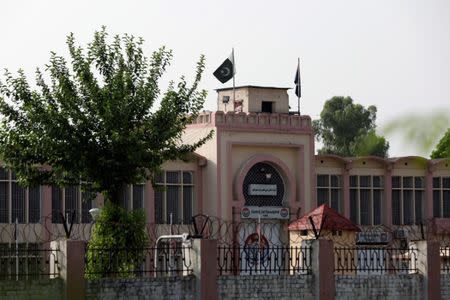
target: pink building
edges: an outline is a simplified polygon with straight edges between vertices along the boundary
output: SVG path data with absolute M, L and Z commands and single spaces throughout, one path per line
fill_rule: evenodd
M 359 225 L 383 225 L 389 227 L 398 225 L 419 226 L 435 218 L 433 224 L 440 228 L 447 228 L 450 220 L 450 159 L 432 160 L 415 156 L 385 159 L 376 157 L 343 158 L 331 155 L 315 155 L 314 137 L 310 116 L 289 114 L 289 101 L 286 88 L 244 86 L 236 88 L 234 101 L 232 89 L 218 89 L 218 111 L 202 113 L 186 130 L 182 138 L 185 143 L 196 141 L 211 130 L 215 131 L 214 137 L 194 153 L 190 162 L 174 161 L 166 162 L 163 166 L 164 171 L 157 179 L 157 184 L 167 188 L 156 191 L 149 182 L 131 186 L 124 193 L 123 206 L 129 209 L 144 208 L 150 224 L 189 223 L 193 215 L 204 214 L 229 221 L 254 223 L 263 219 L 278 226 L 279 235 L 283 235 L 287 223 L 325 203 Z M 89 231 L 90 216 L 88 210 L 95 206 L 101 207 L 103 203 L 101 195 L 93 203 L 83 202 L 80 189 L 76 186 L 63 188 L 45 186 L 26 189 L 19 188 L 13 172 L 0 168 L 0 236 L 1 242 L 11 242 L 13 224 L 17 218 L 23 239 L 45 240 L 42 236 L 51 235 L 62 230 L 59 212 L 70 213 L 75 211 L 75 220 L 80 232 Z M 241 239 L 247 240 L 246 232 L 240 232 Z M 25 237 L 32 226 L 34 233 Z M 268 239 L 279 239 L 276 235 Z

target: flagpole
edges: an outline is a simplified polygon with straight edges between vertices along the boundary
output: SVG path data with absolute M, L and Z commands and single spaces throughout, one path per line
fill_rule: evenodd
M 235 65 L 234 50 L 234 46 L 232 49 L 233 68 L 233 71 L 232 69 L 233 75 L 233 103 L 234 103 L 236 99 L 235 96 Z
M 298 56 L 298 66 L 297 70 L 298 74 L 297 75 L 299 79 L 298 87 L 296 86 L 298 97 L 298 114 L 300 117 L 300 91 L 299 91 L 301 87 L 300 86 L 300 81 L 301 83 L 300 76 L 300 60 Z

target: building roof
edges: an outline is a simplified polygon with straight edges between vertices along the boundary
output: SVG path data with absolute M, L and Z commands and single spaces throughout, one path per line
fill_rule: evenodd
M 235 89 L 246 88 L 250 88 L 267 89 L 271 89 L 288 90 L 293 88 L 285 87 L 275 87 L 261 86 L 249 85 L 246 85 L 242 86 L 236 86 Z M 224 87 L 226 88 L 221 88 L 215 89 L 217 92 L 227 90 L 231 90 L 234 88 L 232 87 Z
M 316 230 L 325 229 L 329 230 L 352 231 L 360 231 L 360 228 L 351 221 L 336 211 L 325 204 L 323 204 L 307 214 L 300 218 L 292 222 L 288 227 L 289 230 L 312 230 L 313 228 L 310 221 L 310 216 L 312 219 Z

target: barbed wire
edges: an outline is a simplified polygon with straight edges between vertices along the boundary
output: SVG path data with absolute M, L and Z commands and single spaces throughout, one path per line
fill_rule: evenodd
M 254 219 L 237 221 L 225 220 L 217 217 L 205 216 L 194 225 L 192 221 L 188 223 L 178 222 L 174 224 L 164 224 L 146 223 L 146 229 L 149 245 L 154 245 L 158 237 L 162 235 L 187 233 L 191 236 L 199 236 L 199 228 L 202 228 L 201 238 L 216 239 L 220 245 L 244 245 L 250 235 L 257 233 L 264 237 L 269 245 L 280 245 L 299 244 L 306 239 L 331 239 L 338 242 L 342 245 L 355 245 L 357 239 L 363 237 L 373 244 L 377 243 L 379 236 L 384 235 L 381 243 L 388 245 L 399 245 L 400 243 L 424 240 L 439 242 L 443 246 L 450 246 L 450 228 L 441 225 L 433 219 L 424 220 L 421 224 L 407 225 L 392 225 L 358 226 L 359 231 L 353 231 L 348 239 L 342 238 L 345 233 L 345 226 L 338 221 L 327 219 L 323 220 L 321 215 L 311 216 L 312 223 L 316 224 L 314 230 L 311 223 L 302 229 L 289 229 L 289 222 L 263 219 L 259 221 Z M 38 223 L 25 223 L 17 225 L 13 223 L 0 223 L 0 243 L 29 243 L 48 243 L 54 240 L 63 239 L 66 235 L 63 224 L 53 223 L 50 215 L 41 218 Z M 76 240 L 90 241 L 94 223 L 75 223 L 72 228 L 70 238 Z M 122 226 L 116 223 L 110 226 Z

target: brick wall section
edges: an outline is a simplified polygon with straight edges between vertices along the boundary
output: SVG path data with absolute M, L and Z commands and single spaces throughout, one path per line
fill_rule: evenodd
M 255 275 L 251 276 L 220 276 L 217 281 L 219 290 L 219 299 L 225 300 L 238 299 L 254 300 L 273 299 L 314 299 L 314 276 L 310 275 L 289 276 L 263 275 Z M 185 277 L 114 279 L 93 280 L 86 283 L 86 299 L 195 299 L 195 279 L 192 275 Z M 409 275 L 378 275 L 366 276 L 362 275 L 354 276 L 336 275 L 336 299 L 346 299 L 423 299 L 422 276 L 415 274 Z M 31 299 L 61 299 L 63 284 L 61 279 L 48 279 L 46 280 L 22 281 L 0 281 L 0 299 L 12 300 Z M 450 299 L 450 274 L 441 274 L 441 287 L 442 299 Z
M 448 274 L 441 274 L 441 299 L 450 299 L 450 273 Z
M 253 275 L 251 276 L 220 276 L 218 279 L 218 293 L 219 299 L 224 300 L 240 299 L 251 300 L 276 299 L 314 299 L 314 280 L 312 275 L 300 275 L 296 276 L 282 275 Z
M 195 278 L 192 276 L 187 276 L 183 277 L 172 277 L 150 278 L 113 279 L 109 279 L 91 280 L 86 282 L 86 299 L 159 299 L 157 300 L 166 299 L 184 299 L 189 300 L 195 298 Z
M 30 280 L 26 281 L 24 280 L 14 281 L 6 280 L 8 281 L 0 280 L 0 299 L 5 300 L 10 300 L 49 299 L 60 299 L 63 292 L 63 283 L 61 279 L 41 279 L 39 280 Z
M 423 276 L 418 274 L 403 275 L 360 275 L 356 276 L 340 275 L 335 275 L 336 287 L 336 299 L 342 300 L 361 299 L 415 299 L 419 300 L 424 298 L 423 291 Z

